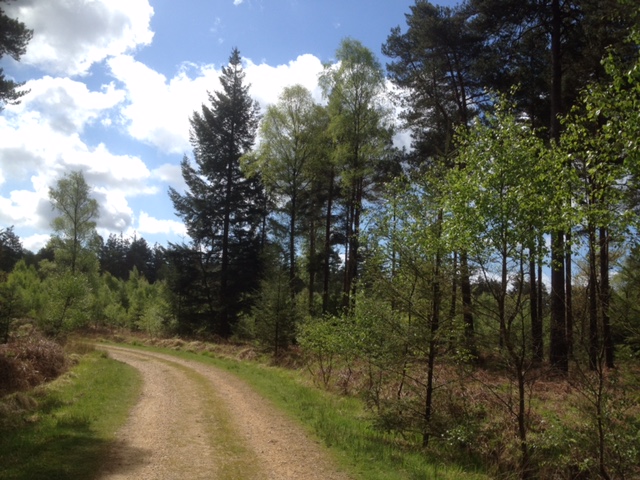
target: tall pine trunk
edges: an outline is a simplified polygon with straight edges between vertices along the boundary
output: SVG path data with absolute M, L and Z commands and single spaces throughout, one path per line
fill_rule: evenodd
M 348 209 L 349 213 L 347 221 L 348 226 L 346 247 L 347 245 L 345 272 L 343 292 L 343 308 L 351 310 L 354 305 L 357 286 L 357 278 L 359 259 L 359 244 L 361 213 L 363 197 L 363 179 L 360 177 L 353 181 L 352 188 L 353 190 L 349 207 Z
M 316 232 L 315 203 L 312 199 L 311 206 L 311 216 L 309 230 L 309 259 L 308 261 L 309 265 L 308 296 L 308 310 L 311 315 L 315 314 L 314 309 L 315 281 L 316 281 Z
M 551 233 L 551 314 L 550 337 L 550 361 L 553 367 L 562 372 L 568 372 L 568 353 L 566 329 L 565 267 L 565 252 L 564 233 L 560 228 Z M 552 73 L 551 92 L 550 133 L 552 143 L 558 143 L 560 139 L 560 126 L 559 117 L 561 110 L 562 77 L 561 50 L 562 19 L 561 17 L 560 0 L 552 0 L 551 7 L 551 18 L 552 24 L 551 41 Z
M 295 193 L 291 197 L 290 222 L 289 231 L 289 288 L 291 300 L 294 300 L 296 294 L 295 289 L 296 267 L 295 235 L 296 225 L 296 219 L 297 197 Z
M 574 329 L 573 320 L 572 283 L 572 259 L 571 232 L 567 230 L 566 237 L 565 273 L 565 297 L 566 307 L 565 311 L 566 319 L 566 333 L 567 349 L 568 355 L 572 355 L 573 351 L 573 333 Z
M 600 304 L 602 313 L 603 337 L 604 345 L 605 361 L 607 368 L 614 368 L 614 345 L 611 331 L 609 310 L 611 293 L 610 293 L 609 270 L 609 233 L 607 227 L 601 227 L 599 232 L 600 256 Z
M 332 217 L 332 211 L 334 191 L 334 187 L 335 175 L 333 166 L 332 165 L 329 175 L 329 184 L 327 204 L 325 223 L 324 255 L 323 270 L 323 300 L 322 307 L 323 313 L 327 313 L 329 306 L 330 267 L 331 251 L 331 239 Z
M 430 323 L 429 327 L 430 333 L 427 356 L 427 373 L 424 412 L 424 421 L 422 435 L 422 441 L 423 447 L 427 447 L 431 437 L 431 422 L 433 414 L 433 405 L 435 362 L 437 354 L 437 341 L 436 337 L 440 324 L 441 297 L 442 297 L 440 277 L 442 258 L 440 244 L 439 246 L 442 228 L 443 212 L 439 210 L 437 224 L 437 242 L 436 253 L 434 261 L 434 268 L 432 288 L 432 310 L 429 319 Z
M 220 315 L 218 329 L 218 334 L 227 339 L 231 334 L 231 328 L 229 314 L 229 304 L 230 300 L 229 295 L 228 281 L 229 263 L 229 244 L 230 228 L 231 206 L 232 178 L 232 164 L 230 159 L 227 163 L 224 209 L 223 234 L 222 243 L 220 293 Z

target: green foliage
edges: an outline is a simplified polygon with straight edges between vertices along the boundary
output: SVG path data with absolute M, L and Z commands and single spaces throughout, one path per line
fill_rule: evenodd
M 15 288 L 20 298 L 20 302 L 24 308 L 24 314 L 29 317 L 36 318 L 43 312 L 46 301 L 46 294 L 43 289 L 41 277 L 33 265 L 28 266 L 23 260 L 18 262 L 12 272 L 8 275 L 7 283 Z
M 18 236 L 13 231 L 13 226 L 5 229 L 0 229 L 0 270 L 7 273 L 11 271 L 17 263 L 24 255 L 22 244 Z
M 92 319 L 96 324 L 102 324 L 113 327 L 120 327 L 142 331 L 151 336 L 155 336 L 171 332 L 175 327 L 168 301 L 169 295 L 165 282 L 159 280 L 151 285 L 143 275 L 134 267 L 126 282 L 106 273 L 98 280 L 90 298 Z
M 323 147 L 322 142 L 325 123 L 325 112 L 320 106 L 316 105 L 309 91 L 300 84 L 283 89 L 277 104 L 269 106 L 261 122 L 260 131 L 261 142 L 257 150 L 246 155 L 241 158 L 243 170 L 252 176 L 258 176 L 262 179 L 268 194 L 273 200 L 275 209 L 288 217 L 288 225 L 282 228 L 287 232 L 286 247 L 288 254 L 290 290 L 295 294 L 296 266 L 296 241 L 302 229 L 300 227 L 305 213 L 309 211 L 314 198 L 310 191 L 317 180 L 317 162 L 322 159 Z M 277 214 L 272 221 L 277 222 Z
M 267 278 L 261 282 L 261 287 L 251 313 L 254 324 L 253 332 L 256 339 L 262 347 L 274 354 L 276 358 L 292 344 L 295 339 L 296 327 L 302 316 L 298 298 L 292 295 L 288 273 L 277 267 Z
M 578 206 L 578 221 L 582 226 L 606 227 L 614 236 L 626 234 L 629 229 L 638 225 L 637 211 L 629 207 L 635 197 L 640 173 L 640 121 L 636 112 L 640 106 L 640 58 L 636 52 L 630 69 L 627 62 L 622 61 L 611 52 L 603 62 L 610 80 L 605 83 L 588 85 L 583 91 L 576 105 L 564 121 L 566 130 L 562 137 L 561 148 L 558 153 L 575 167 L 576 178 L 571 186 Z
M 90 322 L 91 304 L 90 294 L 91 290 L 87 277 L 81 274 L 74 275 L 70 272 L 63 272 L 55 271 L 45 278 L 42 287 L 46 295 L 43 310 L 38 320 L 40 328 L 48 334 L 56 335 L 86 326 Z
M 52 225 L 56 234 L 52 238 L 53 247 L 56 253 L 56 261 L 60 266 L 65 265 L 74 275 L 77 270 L 83 272 L 95 272 L 97 268 L 97 251 L 99 238 L 95 230 L 96 225 L 95 220 L 99 214 L 97 201 L 90 197 L 90 188 L 80 170 L 68 174 L 58 181 L 55 188 L 50 188 L 49 195 L 53 209 L 60 215 L 54 219 Z
M 320 378 L 325 388 L 329 387 L 334 372 L 334 368 L 342 352 L 343 334 L 344 332 L 338 319 L 333 317 L 321 318 L 310 317 L 303 323 L 299 327 L 297 338 L 299 345 L 308 357 L 309 367 L 314 378 Z
M 483 37 L 472 29 L 467 3 L 452 7 L 438 5 L 428 1 L 421 1 L 410 7 L 406 17 L 407 29 L 404 33 L 399 26 L 393 28 L 382 48 L 385 55 L 394 60 L 387 65 L 389 78 L 399 89 L 408 93 L 398 96 L 402 107 L 400 116 L 412 133 L 412 146 L 415 150 L 409 158 L 413 166 L 431 168 L 435 162 L 448 162 L 455 149 L 454 134 L 456 128 L 467 125 L 479 109 L 477 105 L 483 101 L 484 92 L 477 75 L 477 67 L 481 65 L 481 50 Z
M 16 284 L 7 282 L 4 273 L 0 273 L 0 343 L 5 343 L 8 341 L 11 322 L 15 318 L 22 315 L 25 309 Z
M 261 142 L 257 150 L 242 159 L 244 169 L 250 174 L 260 174 L 266 187 L 277 196 L 284 195 L 288 197 L 294 196 L 304 189 L 309 182 L 307 175 L 309 162 L 315 154 L 315 148 L 318 136 L 321 132 L 319 121 L 318 108 L 309 91 L 301 85 L 286 87 L 281 93 L 277 104 L 269 106 L 261 122 L 260 129 Z
M 26 48 L 33 35 L 33 31 L 28 29 L 23 22 L 7 16 L 2 8 L 0 8 L 0 58 L 7 54 L 17 61 L 26 52 Z M 19 103 L 19 99 L 29 92 L 18 89 L 23 85 L 5 77 L 2 67 L 0 70 L 0 112 L 6 103 L 11 105 Z
M 630 478 L 639 473 L 638 468 L 640 464 L 640 450 L 638 440 L 640 440 L 640 419 L 637 414 L 637 410 L 640 405 L 640 397 L 636 394 L 639 382 L 631 377 L 624 379 L 625 389 L 621 388 L 620 373 L 613 371 L 609 372 L 604 370 L 604 356 L 600 356 L 596 371 L 578 371 L 574 376 L 574 384 L 580 396 L 575 402 L 577 410 L 582 414 L 586 421 L 576 429 L 574 455 L 581 460 L 580 469 L 593 475 L 600 474 L 604 479 L 608 475 L 612 478 Z
M 140 330 L 151 336 L 158 336 L 172 333 L 176 327 L 174 317 L 172 314 L 167 298 L 166 284 L 162 282 L 158 282 L 148 287 L 142 315 L 138 319 L 135 324 Z
M 108 273 L 121 280 L 126 280 L 130 272 L 134 267 L 152 283 L 156 281 L 160 274 L 162 258 L 162 249 L 157 246 L 152 250 L 143 238 L 135 236 L 132 238 L 125 237 L 121 235 L 110 234 L 108 238 L 101 247 L 99 252 L 100 270 L 104 273 Z
M 355 291 L 360 265 L 361 218 L 368 195 L 384 175 L 382 167 L 388 157 L 392 134 L 389 110 L 384 103 L 385 83 L 382 67 L 371 51 L 355 40 L 347 38 L 342 41 L 336 53 L 337 66 L 326 66 L 319 79 L 323 94 L 328 100 L 329 121 L 328 132 L 333 144 L 333 160 L 340 174 L 345 213 L 345 269 L 344 286 L 345 306 L 355 301 L 350 298 Z
M 498 104 L 494 113 L 486 115 L 482 122 L 477 121 L 467 130 L 462 128 L 458 134 L 460 167 L 451 170 L 447 179 L 445 208 L 449 215 L 444 230 L 452 242 L 461 242 L 458 248 L 468 249 L 474 257 L 491 259 L 496 255 L 505 255 L 516 261 L 521 257 L 520 247 L 535 245 L 540 235 L 549 228 L 549 220 L 556 210 L 557 203 L 553 199 L 554 189 L 550 187 L 557 178 L 557 171 L 536 131 L 529 125 L 526 119 L 520 119 L 503 98 Z

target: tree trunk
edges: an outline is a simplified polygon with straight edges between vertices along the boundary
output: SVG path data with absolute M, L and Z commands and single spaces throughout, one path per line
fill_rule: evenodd
M 573 352 L 573 330 L 574 332 L 573 317 L 572 290 L 572 255 L 570 241 L 571 243 L 571 233 L 569 230 L 566 234 L 566 240 L 565 271 L 565 294 L 566 310 L 565 309 L 566 318 L 567 354 L 571 356 Z
M 521 479 L 526 480 L 532 477 L 532 469 L 530 455 L 530 451 L 527 438 L 527 420 L 526 397 L 526 382 L 524 366 L 520 360 L 516 373 L 518 385 L 518 409 L 517 413 L 518 433 L 520 443 L 521 457 Z M 524 359 L 524 350 L 523 353 L 523 358 L 518 360 Z
M 458 256 L 456 251 L 453 254 L 452 279 L 451 302 L 449 316 L 451 321 L 455 320 L 456 312 L 457 297 L 458 277 Z
M 327 205 L 325 224 L 324 254 L 323 277 L 323 305 L 322 307 L 323 313 L 327 313 L 329 304 L 330 265 L 331 249 L 331 238 L 332 216 L 332 208 L 334 191 L 334 170 L 332 166 L 330 172 Z
M 460 283 L 463 307 L 463 315 L 465 330 L 468 340 L 473 347 L 474 344 L 474 323 L 472 305 L 472 297 L 470 277 L 467 252 L 460 252 Z
M 568 354 L 566 328 L 565 271 L 564 267 L 565 257 L 564 232 L 558 230 L 551 233 L 551 315 L 550 338 L 550 361 L 553 367 L 562 372 L 568 372 Z M 560 126 L 559 117 L 561 110 L 562 76 L 561 53 L 561 44 L 562 22 L 560 6 L 560 0 L 552 0 L 551 6 L 552 22 L 551 42 L 552 72 L 550 126 L 550 135 L 552 143 L 558 143 L 560 138 Z
M 596 248 L 595 229 L 592 225 L 588 225 L 588 245 L 589 267 L 588 300 L 589 310 L 589 368 L 594 372 L 598 366 L 599 341 L 598 322 L 597 268 L 596 261 Z
M 609 277 L 609 233 L 607 227 L 601 227 L 599 232 L 600 252 L 600 300 L 603 335 L 605 358 L 607 368 L 614 368 L 614 345 L 611 331 L 609 310 L 611 297 Z
M 433 410 L 433 395 L 434 391 L 433 380 L 434 376 L 435 360 L 437 353 L 437 346 L 436 335 L 439 328 L 441 301 L 440 272 L 441 272 L 441 255 L 439 246 L 436 251 L 432 289 L 433 298 L 432 301 L 432 311 L 430 317 L 430 336 L 428 348 L 427 369 L 427 376 L 425 402 L 424 422 L 422 436 L 423 448 L 428 446 L 431 434 L 431 421 Z M 440 237 L 443 218 L 441 210 L 438 215 L 438 238 Z
M 224 338 L 231 336 L 231 328 L 229 314 L 229 301 L 230 303 L 228 288 L 229 252 L 230 220 L 231 211 L 232 175 L 232 163 L 230 159 L 227 164 L 224 209 L 223 234 L 222 242 L 221 263 L 220 302 L 220 315 L 218 329 L 218 333 Z
M 315 205 L 312 200 L 311 209 L 311 215 L 309 233 L 309 274 L 308 297 L 308 311 L 312 316 L 314 313 L 314 299 L 316 275 L 316 242 L 315 209 Z
M 541 352 L 544 358 L 544 327 L 543 323 L 544 313 L 543 290 L 543 286 L 542 277 L 543 273 L 542 266 L 542 261 L 538 261 L 537 269 L 538 273 L 537 295 L 536 297 L 537 301 L 538 321 L 539 325 L 542 330 L 542 336 L 540 340 L 540 346 Z M 541 235 L 538 241 L 538 249 L 542 248 L 544 240 Z
M 359 245 L 360 223 L 363 193 L 363 178 L 358 178 L 353 181 L 352 187 L 353 191 L 349 208 L 350 213 L 347 222 L 348 226 L 347 237 L 347 246 L 345 272 L 345 278 L 343 292 L 343 307 L 349 310 L 353 308 L 357 286 L 357 276 L 359 260 Z
M 352 259 L 350 277 L 351 289 L 349 293 L 351 299 L 350 306 L 352 306 L 355 301 L 355 297 L 357 288 L 357 283 L 360 259 L 360 248 L 359 250 L 361 216 L 364 190 L 364 180 L 361 176 L 357 181 L 356 186 L 357 187 L 353 223 L 353 235 L 351 251 Z
M 536 253 L 534 248 L 529 248 L 529 271 L 530 289 L 529 293 L 530 307 L 531 330 L 532 338 L 532 361 L 536 364 L 541 364 L 543 360 L 543 331 L 540 313 L 538 310 L 538 289 L 537 282 L 541 280 L 536 278 Z
M 345 250 L 344 254 L 345 258 L 344 263 L 343 281 L 342 304 L 343 309 L 349 309 L 349 294 L 351 290 L 351 279 L 350 274 L 352 258 L 351 248 L 352 244 L 351 238 L 353 234 L 353 201 L 351 201 L 350 205 L 347 206 L 346 211 L 346 220 L 345 218 L 346 225 L 344 249 Z
M 552 66 L 550 118 L 550 137 L 552 141 L 558 143 L 560 139 L 560 115 L 562 111 L 562 51 L 561 47 L 562 21 L 560 4 L 560 0 L 552 0 L 551 5 L 551 23 L 551 60 Z
M 294 299 L 296 294 L 295 289 L 296 265 L 295 238 L 296 217 L 297 199 L 295 193 L 291 197 L 290 223 L 289 232 L 289 286 L 290 296 L 292 300 Z
M 552 234 L 552 242 L 551 291 L 551 313 L 550 336 L 550 362 L 553 367 L 562 372 L 568 372 L 568 354 L 566 336 L 565 307 L 564 256 L 564 235 L 560 232 L 556 232 Z

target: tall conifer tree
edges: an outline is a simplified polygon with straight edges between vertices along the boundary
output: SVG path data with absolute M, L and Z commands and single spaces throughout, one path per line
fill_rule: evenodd
M 171 188 L 169 193 L 177 213 L 183 220 L 202 257 L 202 273 L 209 278 L 207 284 L 212 290 L 215 308 L 211 327 L 214 332 L 225 337 L 230 335 L 238 314 L 243 307 L 244 292 L 252 291 L 258 281 L 260 237 L 264 205 L 264 190 L 258 177 L 247 178 L 240 169 L 240 157 L 252 149 L 259 120 L 259 106 L 250 97 L 238 50 L 233 48 L 228 66 L 224 67 L 220 76 L 221 90 L 209 95 L 210 106 L 205 105 L 191 117 L 191 140 L 194 155 L 193 164 L 186 156 L 182 162 L 182 174 L 189 190 L 183 195 Z

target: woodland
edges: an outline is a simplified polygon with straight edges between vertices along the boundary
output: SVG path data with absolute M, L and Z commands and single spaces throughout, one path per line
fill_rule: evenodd
M 388 433 L 404 448 L 422 449 L 424 454 L 486 472 L 495 478 L 640 478 L 640 238 L 640 49 L 639 8 L 636 0 L 467 0 L 452 9 L 417 0 L 406 14 L 406 25 L 392 28 L 381 50 L 387 65 L 355 39 L 344 39 L 319 78 L 324 100 L 321 104 L 300 84 L 284 88 L 277 103 L 261 112 L 245 81 L 240 51 L 234 48 L 220 78 L 221 86 L 190 119 L 192 152 L 180 164 L 187 191 L 168 191 L 176 212 L 188 228 L 189 243 L 150 246 L 143 238 L 99 237 L 95 229 L 99 209 L 81 172 L 70 172 L 49 191 L 57 215 L 49 244 L 36 254 L 24 250 L 11 226 L 0 230 L 0 342 L 10 342 L 27 321 L 53 339 L 87 329 L 131 330 L 153 337 L 178 337 L 252 343 L 281 364 L 298 355 L 318 385 L 339 394 L 360 396 L 367 405 L 374 427 Z M 398 149 L 392 141 L 400 127 L 411 133 L 411 148 Z M 2 101 L 19 101 L 19 85 L 1 85 Z M 20 50 L 0 50 L 19 58 Z M 30 34 L 23 24 L 24 46 Z

